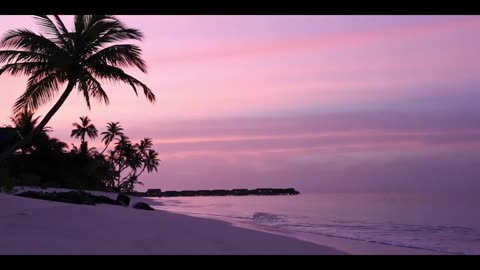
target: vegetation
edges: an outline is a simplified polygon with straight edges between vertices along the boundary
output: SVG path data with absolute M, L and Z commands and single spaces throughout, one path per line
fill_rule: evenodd
M 2 177 L 4 187 L 10 190 L 14 178 L 17 185 L 27 185 L 61 187 L 67 188 L 112 191 L 132 192 L 136 184 L 141 185 L 139 178 L 144 172 L 156 171 L 159 164 L 158 153 L 152 149 L 153 144 L 151 138 L 144 138 L 138 143 L 134 143 L 123 133 L 123 129 L 118 122 L 107 123 L 106 131 L 101 133 L 103 136 L 102 141 L 105 145 L 105 149 L 100 153 L 94 148 L 89 148 L 87 138 L 94 141 L 98 136 L 98 131 L 87 116 L 80 118 L 80 123 L 75 123 L 70 137 L 80 139 L 80 147 L 73 144 L 69 151 L 67 144 L 55 138 L 50 137 L 48 133 L 53 130 L 48 128 L 32 137 L 32 143 L 24 145 L 21 151 L 9 157 L 6 161 L 9 169 Z M 37 128 L 38 117 L 34 118 L 31 112 L 25 111 L 19 118 L 11 119 L 15 126 L 20 132 Z M 103 154 L 110 144 L 112 149 Z
M 16 179 L 15 179 L 12 177 L 7 175 L 6 176 L 4 172 L 0 172 L 0 192 L 10 193 L 14 193 L 15 191 L 15 187 L 17 183 Z
M 45 15 L 36 15 L 35 18 L 43 31 L 40 35 L 28 29 L 16 29 L 8 31 L 0 41 L 0 63 L 5 63 L 0 69 L 0 75 L 7 74 L 15 76 L 24 75 L 29 76 L 25 92 L 17 99 L 13 107 L 14 118 L 26 111 L 33 112 L 41 106 L 53 100 L 59 92 L 61 87 L 66 85 L 60 97 L 36 127 L 19 142 L 0 155 L 0 162 L 12 154 L 18 149 L 27 147 L 34 137 L 43 131 L 48 122 L 64 103 L 72 91 L 76 89 L 83 94 L 86 104 L 90 108 L 90 98 L 109 104 L 109 98 L 100 81 L 121 82 L 129 84 L 137 95 L 137 88 L 142 89 L 147 99 L 151 102 L 155 102 L 155 96 L 149 87 L 137 79 L 125 72 L 122 68 L 136 68 L 145 73 L 147 69 L 145 62 L 141 57 L 141 48 L 132 44 L 126 44 L 122 42 L 134 40 L 141 41 L 144 35 L 137 29 L 127 27 L 113 15 L 75 15 L 73 29 L 69 30 L 57 14 L 51 18 Z
M 52 129 L 46 126 L 51 119 L 64 103 L 72 91 L 76 90 L 83 95 L 87 106 L 91 107 L 90 99 L 109 104 L 109 99 L 102 81 L 127 83 L 136 94 L 140 88 L 148 100 L 154 102 L 155 96 L 149 87 L 139 80 L 125 72 L 124 68 L 135 68 L 146 74 L 147 68 L 141 54 L 141 48 L 127 42 L 143 40 L 143 33 L 137 29 L 128 27 L 114 16 L 108 15 L 74 15 L 73 29 L 68 29 L 58 15 L 34 15 L 42 33 L 36 33 L 28 29 L 16 29 L 8 31 L 0 40 L 0 75 L 7 74 L 14 76 L 28 76 L 26 88 L 22 95 L 15 102 L 11 119 L 21 138 L 11 146 L 10 142 L 5 143 L 10 148 L 0 154 L 0 186 L 9 191 L 13 185 L 36 185 L 82 189 L 89 189 L 119 191 L 133 191 L 135 184 L 142 184 L 139 180 L 140 175 L 145 172 L 149 173 L 157 169 L 159 162 L 158 155 L 152 148 L 152 139 L 146 138 L 135 144 L 123 133 L 123 129 L 118 122 L 108 123 L 106 131 L 100 134 L 106 147 L 100 152 L 87 144 L 98 137 L 98 131 L 88 117 L 80 117 L 80 123 L 75 123 L 70 137 L 80 140 L 79 145 L 72 144 L 71 150 L 66 143 L 50 136 Z M 41 106 L 54 100 L 60 94 L 53 106 L 43 118 L 33 116 L 35 111 Z
M 22 138 L 28 136 L 34 129 L 37 124 L 39 117 L 34 118 L 34 113 L 25 109 L 24 111 L 23 111 L 15 117 L 11 117 L 11 119 L 19 133 Z M 50 139 L 46 133 L 51 131 L 51 127 L 44 127 L 36 133 L 34 135 L 29 143 L 25 144 L 20 148 L 23 154 L 29 153 L 33 150 L 46 145 L 49 140 L 51 141 L 51 146 L 52 146 L 58 143 L 58 147 L 63 148 L 67 145 L 62 145 L 55 139 Z
M 123 134 L 123 129 L 119 124 L 119 122 L 111 122 L 107 124 L 107 131 L 101 133 L 102 136 L 103 134 L 102 140 L 105 144 L 105 147 L 101 153 L 103 154 L 113 140 L 118 136 L 118 137 L 125 134 Z

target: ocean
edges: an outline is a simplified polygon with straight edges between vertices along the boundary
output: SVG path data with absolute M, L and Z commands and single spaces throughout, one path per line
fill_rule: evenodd
M 235 225 L 264 231 L 266 230 L 321 244 L 317 236 L 329 236 L 394 246 L 404 247 L 457 254 L 480 254 L 480 196 L 473 195 L 407 194 L 304 194 L 295 196 L 236 196 L 214 197 L 176 197 L 155 199 L 160 203 L 153 206 L 158 209 L 194 216 L 216 219 L 229 222 Z

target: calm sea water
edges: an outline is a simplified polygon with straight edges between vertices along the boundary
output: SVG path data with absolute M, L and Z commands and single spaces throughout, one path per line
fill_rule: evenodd
M 198 197 L 159 198 L 155 208 L 179 213 L 222 220 L 241 226 L 247 226 L 264 230 L 268 228 L 280 233 L 285 233 L 291 236 L 306 236 L 309 241 L 316 242 L 315 236 L 321 235 L 332 236 L 396 246 L 407 247 L 461 254 L 480 254 L 480 196 L 424 194 L 309 194 L 296 196 Z

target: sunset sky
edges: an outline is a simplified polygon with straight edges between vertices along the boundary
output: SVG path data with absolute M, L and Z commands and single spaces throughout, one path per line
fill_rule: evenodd
M 74 92 L 48 125 L 55 129 L 51 136 L 79 144 L 68 136 L 79 116 L 88 115 L 100 131 L 104 131 L 106 122 L 119 121 L 133 141 L 137 141 L 144 137 L 152 137 L 161 159 L 158 173 L 142 176 L 146 188 L 179 189 L 294 187 L 303 192 L 352 192 L 467 191 L 480 189 L 480 16 L 117 16 L 129 26 L 141 29 L 146 36 L 141 45 L 148 67 L 148 74 L 130 71 L 152 88 L 158 100 L 152 105 L 142 96 L 136 97 L 128 85 L 106 85 L 111 102 L 110 106 L 94 103 L 90 112 L 81 94 Z M 0 124 L 11 124 L 9 118 L 14 100 L 25 90 L 26 78 L 1 75 L 0 80 Z M 13 28 L 37 28 L 31 16 L 4 16 L 0 17 L 0 35 Z M 45 115 L 53 102 L 40 108 L 37 115 Z M 99 139 L 89 144 L 102 148 Z M 72 16 L 62 16 L 70 25 Z

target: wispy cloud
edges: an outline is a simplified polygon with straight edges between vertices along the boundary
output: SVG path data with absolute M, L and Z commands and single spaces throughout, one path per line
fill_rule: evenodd
M 263 40 L 256 42 L 250 42 L 242 44 L 238 42 L 227 43 L 223 42 L 217 45 L 213 44 L 211 49 L 195 52 L 160 57 L 155 59 L 155 62 L 161 65 L 167 65 L 186 62 L 196 63 L 207 60 L 216 60 L 251 57 L 268 54 L 287 52 L 295 50 L 339 48 L 339 47 L 358 46 L 368 43 L 376 43 L 388 40 L 390 41 L 406 39 L 413 39 L 431 34 L 447 33 L 464 29 L 474 29 L 480 27 L 480 18 L 472 16 L 442 21 L 426 22 L 415 25 L 390 27 L 385 29 L 350 32 L 335 33 L 316 36 L 308 36 L 301 38 L 288 39 L 280 40 L 276 39 L 268 40 Z

